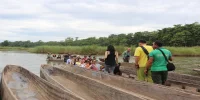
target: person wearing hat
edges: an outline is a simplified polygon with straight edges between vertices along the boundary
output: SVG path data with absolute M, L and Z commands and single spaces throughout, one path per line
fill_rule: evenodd
M 135 66 L 137 70 L 137 76 L 138 80 L 144 81 L 153 82 L 152 78 L 151 77 L 151 73 L 149 70 L 146 75 L 144 72 L 146 68 L 146 64 L 148 60 L 148 55 L 152 50 L 153 52 L 153 50 L 152 46 L 147 45 L 145 40 L 140 40 L 139 43 L 139 47 L 137 47 L 134 54 L 135 60 Z

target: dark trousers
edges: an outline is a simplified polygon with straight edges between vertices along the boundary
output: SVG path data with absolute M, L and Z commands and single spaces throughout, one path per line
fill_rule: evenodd
M 123 62 L 129 62 L 130 57 L 126 57 L 122 59 L 125 61 Z
M 151 71 L 151 73 L 152 79 L 155 84 L 160 84 L 164 85 L 167 79 L 168 73 L 168 71 Z

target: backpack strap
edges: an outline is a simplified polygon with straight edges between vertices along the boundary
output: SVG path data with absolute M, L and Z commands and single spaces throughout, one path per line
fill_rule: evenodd
M 169 63 L 169 61 L 168 61 L 166 56 L 162 50 L 158 48 L 157 48 L 163 55 L 164 56 L 166 61 Z
M 145 49 L 142 45 L 141 47 L 142 49 L 147 56 L 148 60 L 149 59 L 149 55 L 148 57 L 149 53 L 146 48 Z

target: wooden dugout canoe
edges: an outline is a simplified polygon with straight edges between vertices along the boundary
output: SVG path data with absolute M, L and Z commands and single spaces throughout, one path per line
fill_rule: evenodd
M 181 74 L 174 72 L 169 72 L 168 75 L 167 84 L 169 84 L 173 87 L 178 88 L 183 88 L 187 91 L 188 90 L 192 92 L 195 92 L 200 91 L 200 77 L 198 76 L 194 76 L 185 74 Z M 130 75 L 136 76 L 137 72 L 136 67 L 135 69 L 134 63 L 127 63 L 123 62 L 122 64 L 121 62 L 120 70 L 123 71 L 121 72 L 126 74 L 130 77 L 131 77 Z M 101 64 L 103 64 L 102 62 Z
M 25 69 L 19 66 L 13 65 L 7 65 L 4 69 L 2 73 L 1 92 L 2 100 L 83 100 L 77 96 L 73 95 L 69 92 L 62 89 L 46 81 L 32 73 Z
M 126 91 L 139 94 L 144 95 L 150 98 L 157 100 L 199 100 L 200 96 L 200 94 L 198 93 L 191 93 L 180 89 L 158 85 L 151 83 L 143 82 L 135 80 L 128 78 L 121 77 L 107 74 L 103 72 L 99 72 L 85 69 L 78 67 L 64 66 L 60 66 L 61 69 L 68 71 L 75 74 L 84 76 L 100 82 L 105 83 L 111 86 L 114 86 L 122 90 L 126 90 Z
M 184 91 L 192 92 L 193 93 L 200 92 L 200 77 L 196 76 L 188 75 L 184 74 L 180 74 L 173 72 L 169 72 L 168 75 L 167 85 L 171 85 L 169 86 L 180 89 L 184 89 Z M 134 64 L 135 63 L 130 63 L 122 62 L 120 68 L 120 69 L 122 72 L 124 77 L 136 78 L 137 69 L 136 71 Z M 99 64 L 104 65 L 104 62 L 98 62 Z M 63 64 L 57 64 L 59 66 Z
M 49 65 L 42 65 L 40 71 L 40 76 L 45 79 L 52 83 L 53 83 L 62 88 L 72 92 L 73 93 L 77 94 L 81 97 L 87 100 L 155 100 L 153 99 L 143 95 L 132 92 L 127 91 L 111 85 L 103 83 L 103 82 L 87 77 L 83 76 L 84 75 L 77 74 L 73 72 L 61 69 L 62 68 L 53 67 Z

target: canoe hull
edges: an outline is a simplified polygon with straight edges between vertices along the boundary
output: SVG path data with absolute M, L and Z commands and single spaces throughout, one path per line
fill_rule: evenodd
M 176 89 L 171 87 L 161 86 L 163 85 L 158 85 L 150 83 L 143 82 L 135 80 L 128 78 L 121 77 L 112 75 L 106 74 L 102 72 L 98 72 L 81 68 L 80 67 L 62 66 L 60 66 L 61 69 L 74 73 L 80 75 L 91 78 L 95 80 L 100 81 L 104 83 L 106 83 L 112 86 L 118 87 L 119 88 L 124 89 L 131 92 L 135 92 L 135 93 L 144 95 L 154 99 L 161 100 L 183 100 L 186 98 L 189 100 L 197 100 L 200 98 L 200 94 L 198 93 L 192 93 L 185 91 L 181 89 Z
M 56 84 L 60 87 L 62 87 L 66 89 L 65 84 L 60 83 L 60 81 L 58 81 L 54 78 L 51 78 L 51 76 L 47 74 L 49 73 L 54 74 L 56 75 L 54 76 L 65 77 L 66 79 L 63 78 L 62 80 L 68 80 L 73 82 L 73 83 L 75 82 L 80 85 L 85 87 L 85 91 L 91 91 L 95 94 L 97 94 L 95 100 L 114 100 L 144 100 L 148 99 L 151 100 L 151 98 L 147 97 L 146 96 L 135 93 L 131 93 L 124 90 L 122 90 L 113 86 L 109 85 L 106 84 L 95 80 L 84 76 L 73 73 L 69 71 L 68 71 L 58 68 L 47 65 L 42 65 L 41 68 L 41 77 L 42 77 L 47 80 Z M 47 72 L 46 73 L 45 68 L 49 68 L 54 71 Z M 79 95 L 86 99 L 89 100 L 88 98 L 86 98 L 82 95 Z M 71 88 L 71 91 L 75 93 L 77 91 L 73 91 Z M 89 98 L 91 99 L 90 100 L 94 100 L 94 98 Z M 80 88 L 80 91 L 82 91 L 82 88 Z M 93 96 L 91 95 L 90 95 L 91 97 Z M 71 84 L 67 84 L 69 85 Z M 77 86 L 79 86 L 78 84 Z M 70 87 L 72 86 L 68 86 Z M 80 92 L 79 94 L 81 94 Z
M 180 85 L 188 86 L 197 87 L 195 88 L 200 89 L 200 77 L 189 75 L 176 73 L 174 72 L 169 72 L 168 75 L 168 83 L 176 83 Z M 122 63 L 120 69 L 122 72 L 123 73 L 124 73 L 130 76 L 131 75 L 136 75 L 137 73 L 137 71 L 133 63 Z
M 81 100 L 81 99 L 75 96 L 60 88 L 50 83 L 49 83 L 41 78 L 32 73 L 25 69 L 19 66 L 13 65 L 7 65 L 4 69 L 2 75 L 2 81 L 1 85 L 2 93 L 1 91 L 2 99 L 3 100 L 14 100 L 23 99 L 28 100 L 26 99 L 43 100 Z M 20 87 L 19 89 L 18 84 L 19 82 L 14 79 L 14 78 L 23 80 L 24 83 L 19 85 L 27 84 L 24 86 L 26 87 Z M 9 75 L 14 75 L 11 73 L 16 73 L 22 76 L 19 76 L 21 77 L 15 76 L 12 80 L 12 76 L 10 77 Z M 32 96 L 25 98 L 27 96 L 31 94 L 26 95 L 28 94 L 26 93 L 30 93 L 30 91 Z M 16 86 L 14 83 L 13 87 L 10 83 L 16 82 Z M 20 97 L 25 96 L 22 98 Z M 19 94 L 18 92 L 19 90 Z M 20 93 L 21 92 L 23 93 Z

